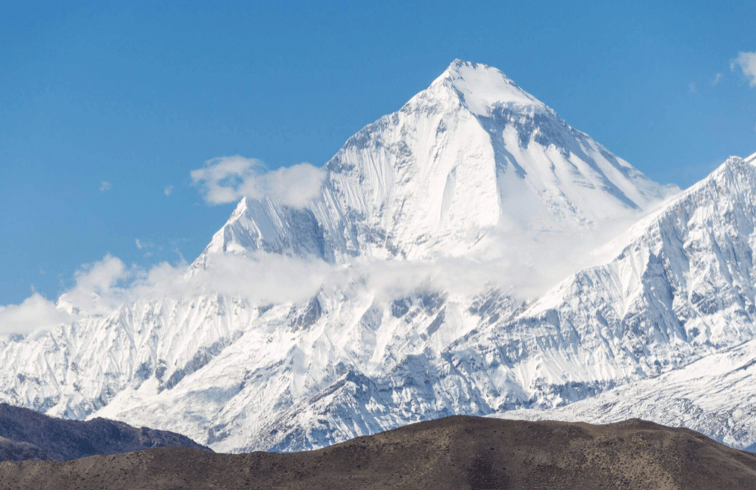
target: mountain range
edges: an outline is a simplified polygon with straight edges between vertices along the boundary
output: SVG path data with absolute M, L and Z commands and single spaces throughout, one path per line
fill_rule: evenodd
M 244 198 L 198 258 L 187 268 L 182 281 L 228 273 L 241 264 L 274 264 L 322 273 L 325 279 L 288 300 L 264 302 L 225 290 L 156 291 L 122 303 L 107 313 L 83 315 L 71 323 L 25 336 L 0 337 L 0 401 L 71 419 L 102 417 L 178 432 L 221 452 L 310 450 L 415 422 L 458 414 L 612 422 L 634 416 L 695 429 L 737 448 L 754 448 L 756 434 L 753 430 L 756 352 L 756 282 L 754 278 L 756 156 L 730 158 L 704 180 L 686 190 L 658 184 L 565 121 L 497 69 L 456 59 L 432 84 L 397 111 L 369 125 L 350 138 L 324 167 L 326 176 L 318 196 L 300 207 L 285 204 L 273 194 L 260 199 Z M 280 268 L 269 273 L 230 278 L 275 289 Z M 62 296 L 58 308 L 76 308 Z

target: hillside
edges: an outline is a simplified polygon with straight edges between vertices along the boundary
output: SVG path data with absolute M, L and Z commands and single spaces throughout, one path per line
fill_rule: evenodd
M 606 426 L 549 422 L 527 422 L 456 416 L 417 424 L 370 436 L 362 437 L 321 450 L 289 454 L 259 453 L 233 455 L 209 453 L 189 448 L 161 448 L 114 456 L 96 456 L 64 463 L 44 462 L 0 463 L 0 489 L 23 488 L 71 490 L 148 488 L 155 489 L 182 488 L 309 489 L 472 489 L 606 489 L 613 488 L 669 490 L 678 489 L 756 489 L 756 455 L 728 448 L 690 430 L 672 429 L 636 419 Z

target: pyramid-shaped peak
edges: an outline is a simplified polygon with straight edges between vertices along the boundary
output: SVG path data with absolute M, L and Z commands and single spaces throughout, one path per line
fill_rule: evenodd
M 465 104 L 473 113 L 483 116 L 489 115 L 492 108 L 501 105 L 508 105 L 531 106 L 541 108 L 545 108 L 544 104 L 518 86 L 515 82 L 497 68 L 484 64 L 455 59 L 443 73 L 434 82 L 432 86 L 444 86 L 453 89 L 463 100 Z

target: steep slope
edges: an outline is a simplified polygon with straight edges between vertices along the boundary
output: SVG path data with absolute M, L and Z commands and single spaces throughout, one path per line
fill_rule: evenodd
M 581 401 L 551 410 L 516 410 L 493 415 L 509 419 L 583 421 L 594 423 L 610 423 L 637 417 L 642 417 L 668 426 L 689 428 L 706 434 L 718 441 L 739 449 L 756 452 L 756 371 L 756 339 L 730 349 L 707 356 L 680 369 L 652 378 L 625 385 Z
M 210 450 L 179 434 L 145 428 L 137 429 L 121 422 L 112 421 L 98 418 L 87 422 L 62 420 L 46 416 L 28 409 L 0 404 L 0 461 L 39 460 L 37 459 L 64 461 L 95 455 L 108 455 L 158 447 L 186 447 L 208 451 Z
M 137 388 L 127 387 L 119 392 L 95 414 L 104 417 L 148 425 L 154 423 L 205 442 L 218 451 L 236 451 L 262 447 L 263 438 L 272 432 L 272 439 L 284 436 L 286 432 L 278 425 L 282 416 L 320 396 L 323 392 L 344 385 L 344 380 L 353 376 L 381 378 L 402 367 L 408 358 L 432 362 L 449 343 L 478 324 L 480 317 L 470 311 L 485 304 L 486 315 L 510 315 L 517 305 L 511 298 L 494 292 L 472 298 L 422 291 L 394 300 L 381 299 L 358 279 L 346 288 L 340 286 L 323 290 L 309 302 L 301 305 L 279 305 L 266 310 L 262 316 L 243 328 L 238 339 L 209 360 L 202 368 L 190 373 L 170 389 L 160 389 L 157 381 L 149 380 Z M 333 434 L 315 429 L 314 433 L 298 438 L 294 445 L 285 449 L 320 447 L 326 443 L 344 440 L 355 433 Z M 325 417 L 330 421 L 346 417 L 344 422 L 359 434 L 370 433 L 385 427 L 375 421 L 370 429 L 350 425 L 352 413 L 346 412 Z M 274 447 L 275 440 L 266 449 Z
M 0 488 L 69 489 L 193 488 L 312 489 L 395 488 L 418 489 L 594 489 L 619 488 L 672 490 L 737 488 L 744 490 L 756 488 L 756 455 L 733 450 L 689 430 L 673 429 L 638 420 L 606 426 L 549 422 L 532 423 L 464 417 L 451 417 L 357 439 L 322 450 L 290 454 L 257 453 L 238 455 L 213 454 L 184 448 L 164 448 L 108 457 L 92 457 L 65 463 L 42 462 L 0 463 Z

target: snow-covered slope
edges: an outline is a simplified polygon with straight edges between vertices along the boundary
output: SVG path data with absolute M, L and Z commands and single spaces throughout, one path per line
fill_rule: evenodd
M 221 452 L 260 449 L 289 450 L 317 447 L 411 422 L 455 413 L 486 414 L 517 409 L 558 407 L 675 370 L 755 338 L 753 268 L 756 172 L 752 159 L 732 158 L 703 182 L 665 203 L 675 189 L 658 185 L 565 122 L 496 69 L 456 60 L 439 78 L 396 113 L 380 119 L 353 136 L 326 166 L 327 176 L 320 195 L 303 208 L 283 207 L 274 195 L 260 200 L 244 199 L 195 263 L 186 278 L 213 268 L 214 258 L 263 252 L 330 262 L 341 280 L 327 281 L 309 299 L 262 304 L 246 297 L 209 292 L 149 296 L 122 305 L 109 315 L 89 317 L 53 330 L 0 341 L 0 400 L 69 418 L 101 416 L 182 433 Z M 496 277 L 498 259 L 514 262 L 547 249 L 557 253 L 537 255 L 537 268 L 565 271 L 547 292 L 532 300 L 500 285 L 518 281 Z M 607 263 L 577 271 L 570 268 L 581 244 L 573 238 L 618 237 L 601 251 Z M 409 281 L 395 271 L 451 270 L 452 280 Z M 489 270 L 478 283 L 468 277 L 466 267 Z M 386 276 L 402 287 L 385 288 Z M 629 232 L 619 225 L 640 220 Z M 376 281 L 376 271 L 394 271 Z
M 499 413 L 492 416 L 512 419 L 582 421 L 593 423 L 606 423 L 634 418 L 654 421 L 668 426 L 689 428 L 706 434 L 710 437 L 736 448 L 756 452 L 756 341 L 752 340 L 733 348 L 707 356 L 680 369 L 656 377 L 625 385 L 581 401 L 551 410 L 517 410 Z

